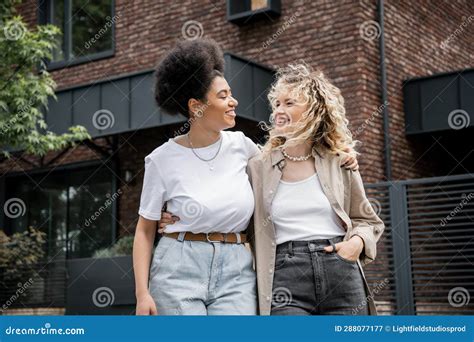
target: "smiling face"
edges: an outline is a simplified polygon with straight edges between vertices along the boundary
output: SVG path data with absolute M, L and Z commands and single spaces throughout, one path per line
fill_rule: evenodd
M 287 133 L 291 132 L 293 128 L 293 124 L 298 122 L 302 119 L 304 112 L 308 109 L 307 104 L 300 99 L 296 98 L 294 95 L 287 91 L 280 91 L 276 96 L 273 103 L 273 108 L 272 119 L 274 123 L 275 129 L 280 133 Z
M 235 111 L 239 101 L 232 97 L 232 92 L 225 78 L 217 75 L 212 82 L 209 90 L 206 95 L 207 103 L 195 100 L 191 100 L 190 106 L 191 110 L 194 114 L 194 118 L 198 120 L 199 124 L 215 131 L 219 131 L 234 127 L 236 123 L 235 121 L 236 115 Z

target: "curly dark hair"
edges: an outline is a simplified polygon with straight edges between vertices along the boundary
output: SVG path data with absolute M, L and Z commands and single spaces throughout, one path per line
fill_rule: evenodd
M 222 50 L 216 42 L 211 39 L 200 38 L 194 40 L 184 41 L 180 42 L 161 60 L 156 69 L 155 98 L 157 104 L 168 113 L 173 114 L 181 113 L 189 118 L 188 105 L 189 99 L 194 98 L 200 100 L 205 100 L 205 96 L 208 91 L 213 80 L 217 76 L 223 76 L 224 68 L 224 59 Z

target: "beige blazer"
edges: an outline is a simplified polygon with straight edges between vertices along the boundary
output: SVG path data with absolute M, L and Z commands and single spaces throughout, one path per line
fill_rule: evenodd
M 373 296 L 366 281 L 362 266 L 374 260 L 376 256 L 376 244 L 384 230 L 384 223 L 376 214 L 366 196 L 361 177 L 358 171 L 347 170 L 340 167 L 342 156 L 331 154 L 320 148 L 313 152 L 317 176 L 330 203 L 346 231 L 344 242 L 356 234 L 364 240 L 364 249 L 357 263 L 362 273 L 367 294 L 367 300 L 370 315 L 377 315 Z M 255 210 L 247 232 L 250 238 L 250 245 L 254 254 L 257 277 L 258 298 L 260 315 L 270 315 L 271 306 L 273 279 L 276 251 L 275 230 L 270 213 L 271 205 L 282 175 L 281 169 L 285 166 L 285 159 L 280 150 L 275 150 L 269 155 L 259 154 L 250 160 L 247 169 L 255 198 Z

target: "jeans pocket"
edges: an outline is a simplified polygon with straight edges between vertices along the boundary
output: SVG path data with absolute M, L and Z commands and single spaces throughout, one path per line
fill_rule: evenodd
M 252 251 L 243 244 L 239 244 L 237 245 L 240 250 L 240 252 L 239 256 L 241 256 L 243 253 L 244 255 L 242 259 L 244 262 L 242 266 L 242 269 L 246 269 L 248 268 L 253 270 L 254 257 Z
M 353 261 L 345 258 L 340 255 L 340 254 L 336 252 L 332 253 L 334 254 L 336 258 L 344 262 L 352 265 L 356 264 L 357 261 Z
M 169 251 L 171 246 L 178 240 L 175 239 L 166 237 L 162 237 L 159 241 L 157 246 L 155 249 L 150 270 L 150 278 L 152 278 L 158 271 L 165 258 Z
M 288 260 L 290 257 L 288 253 L 283 253 L 285 254 L 277 254 L 275 260 L 275 270 L 281 269 L 288 261 Z

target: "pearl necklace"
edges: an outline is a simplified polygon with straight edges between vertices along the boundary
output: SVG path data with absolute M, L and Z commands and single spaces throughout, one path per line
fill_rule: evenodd
M 296 157 L 288 155 L 284 149 L 282 149 L 282 154 L 283 154 L 285 158 L 289 159 L 291 161 L 296 162 L 305 161 L 309 159 L 312 155 L 312 153 L 307 154 L 309 155 L 304 156 L 300 156 Z

